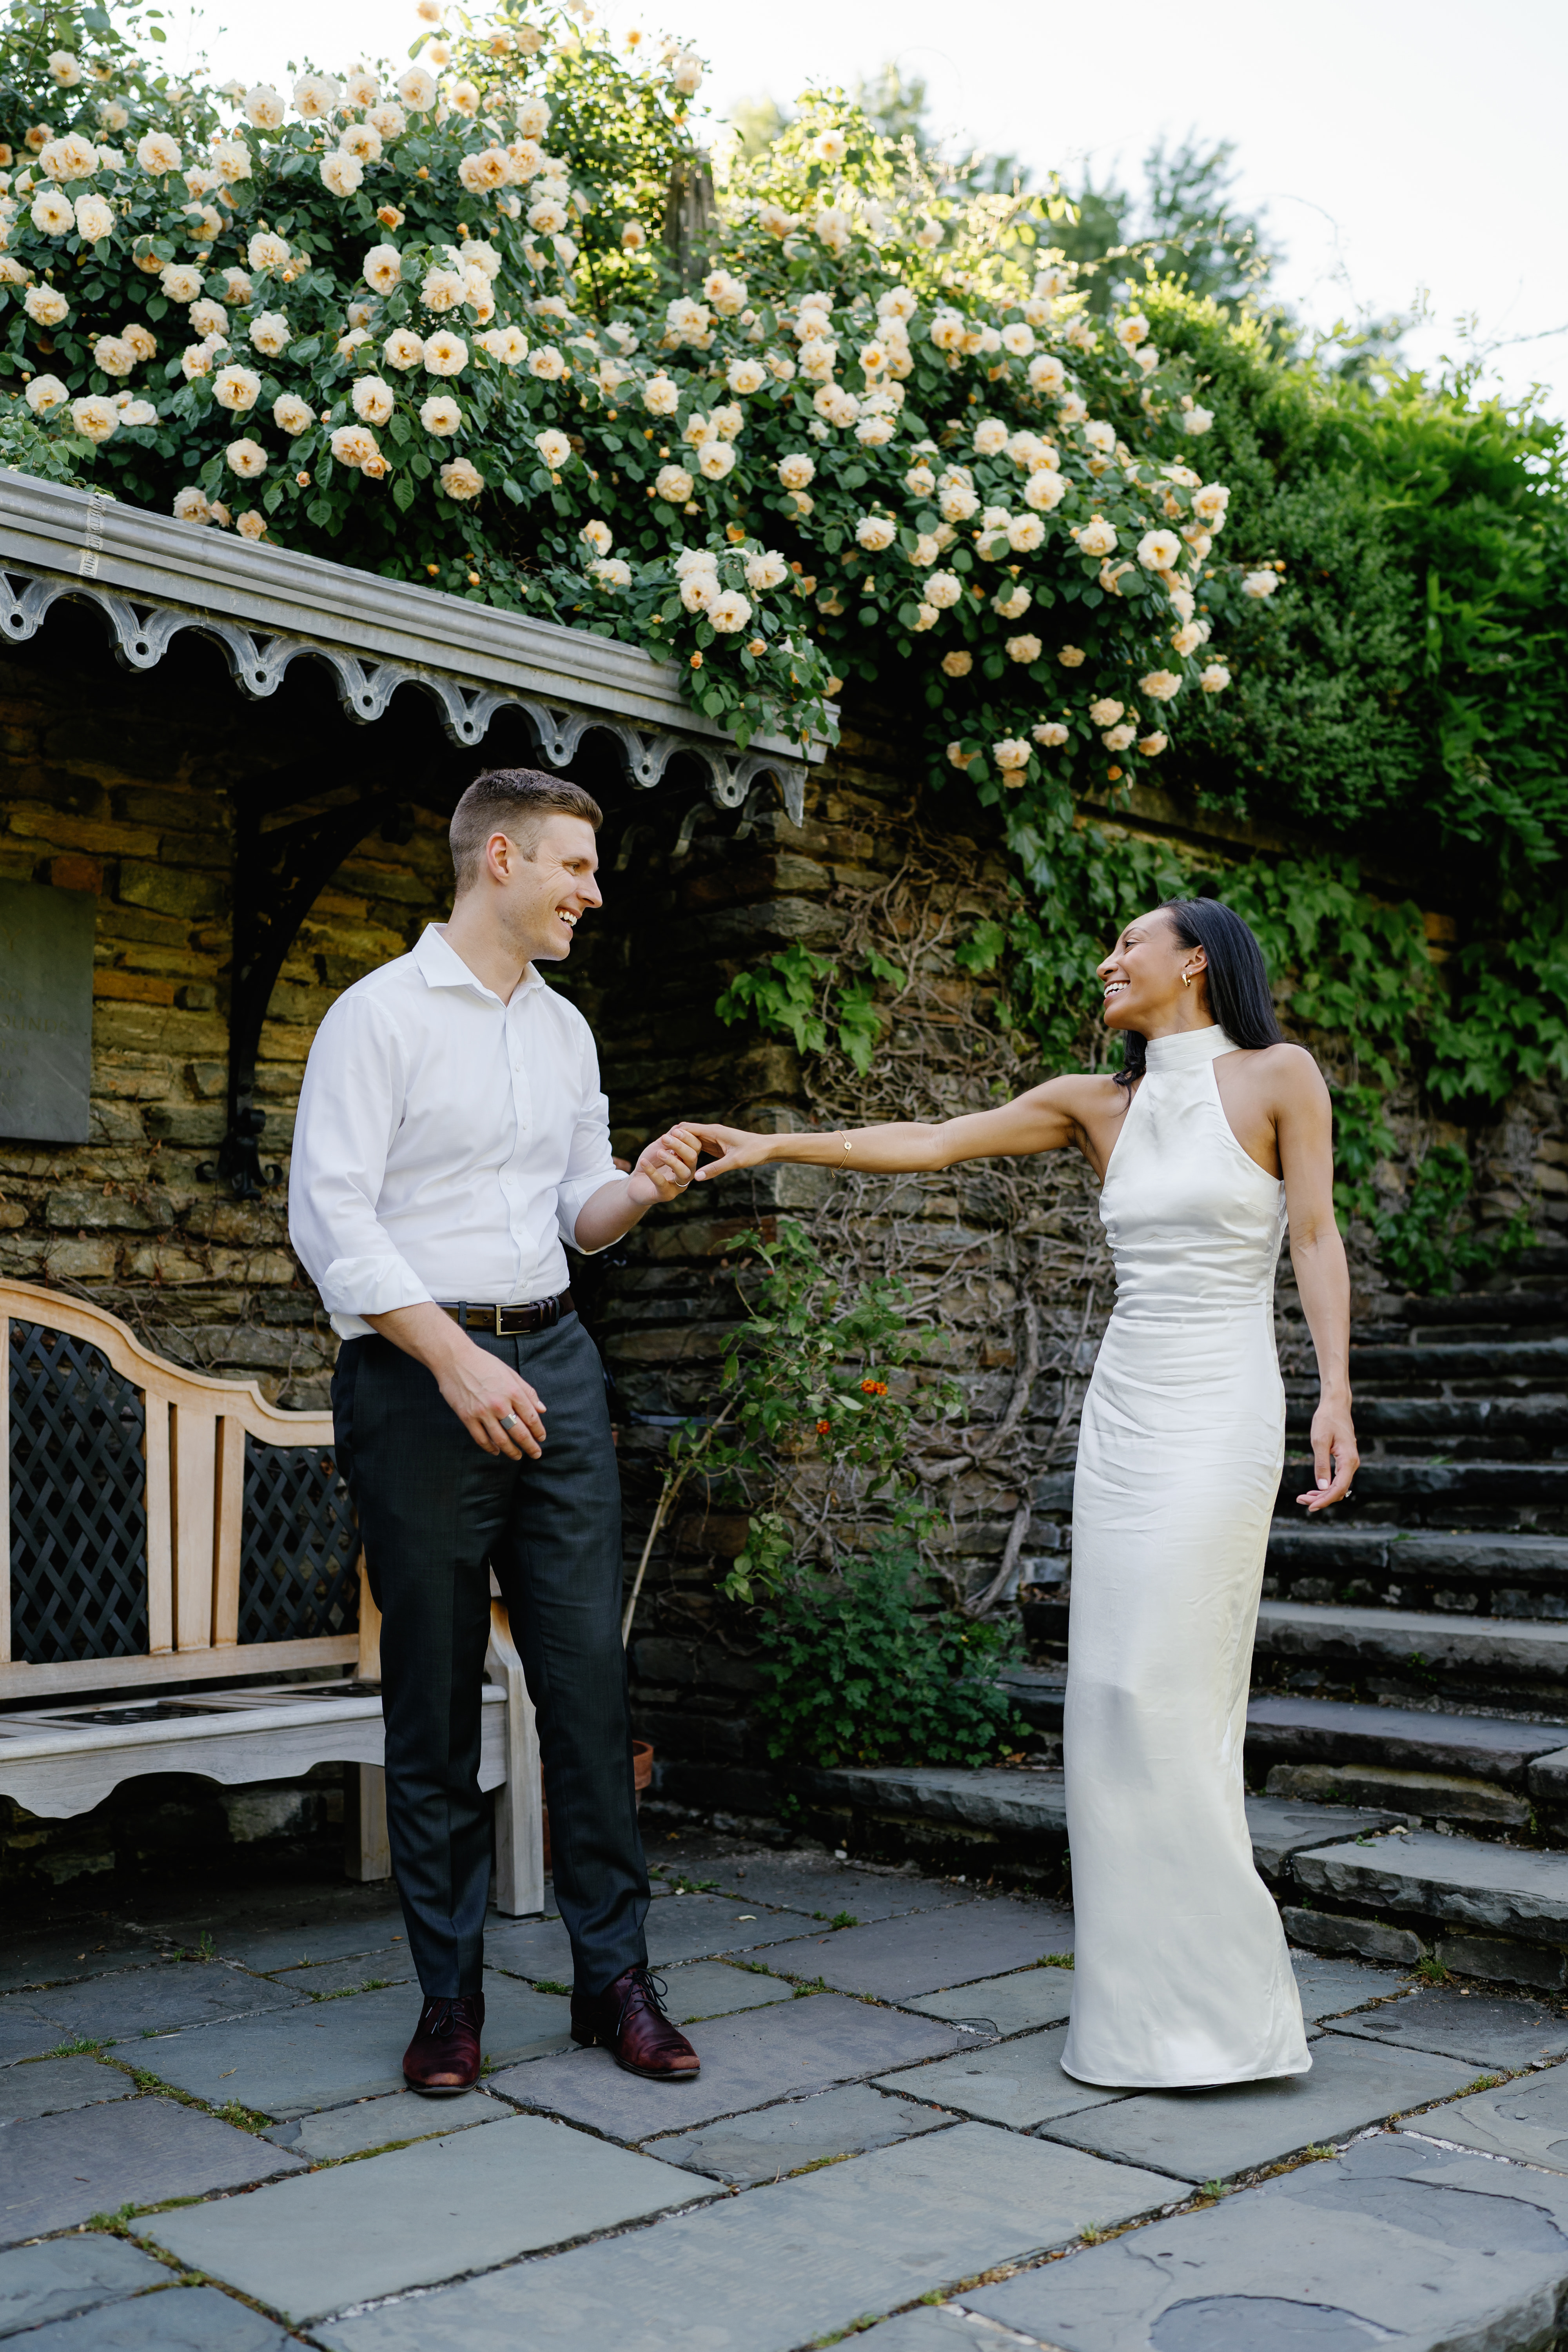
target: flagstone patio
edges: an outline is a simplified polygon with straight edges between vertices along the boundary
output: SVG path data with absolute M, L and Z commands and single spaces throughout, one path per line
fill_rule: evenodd
M 851 2330 L 884 2352 L 1046 2345 L 1068 2352 L 1352 2352 L 1361 2346 L 1540 2347 L 1568 2326 L 1568 2009 L 1304 1952 L 1296 1957 L 1315 2062 L 1310 2074 L 1274 2084 L 1161 2095 L 1076 2084 L 1058 2064 L 1071 1990 L 1072 1918 L 1059 1906 L 806 1852 L 750 1852 L 732 1840 L 664 1842 L 649 1947 L 705 2063 L 697 2083 L 650 2085 L 568 2040 L 565 1937 L 558 1920 L 492 1923 L 484 2082 L 461 2100 L 426 2101 L 401 2087 L 398 2061 L 416 2011 L 401 1918 L 384 1891 L 289 1882 L 51 1920 L 0 1937 L 0 2331 L 44 2352 L 261 2352 L 300 2340 L 334 2352 L 794 2352 Z

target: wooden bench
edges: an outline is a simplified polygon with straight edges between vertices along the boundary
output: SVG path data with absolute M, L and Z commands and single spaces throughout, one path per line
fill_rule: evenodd
M 107 1311 L 37 1286 L 0 1280 L 0 1451 L 9 1473 L 0 1508 L 10 1574 L 0 1582 L 0 1790 L 38 1817 L 65 1818 L 90 1810 L 127 1780 L 153 1773 L 190 1772 L 226 1785 L 299 1777 L 321 1762 L 345 1769 L 345 1858 L 351 1876 L 389 1876 L 379 1683 L 379 1616 L 368 1588 L 352 1506 L 336 1469 L 330 1414 L 285 1412 L 268 1403 L 256 1386 L 198 1375 L 155 1355 Z M 480 1787 L 496 1791 L 497 1903 L 510 1916 L 543 1909 L 541 1778 L 534 1717 L 503 1602 L 493 1597 L 483 1699 Z M 286 1679 L 324 1667 L 339 1671 L 326 1679 Z

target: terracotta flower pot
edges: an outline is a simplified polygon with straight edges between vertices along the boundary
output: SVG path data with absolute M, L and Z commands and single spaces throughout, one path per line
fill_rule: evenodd
M 642 1795 L 651 1783 L 655 1751 L 650 1742 L 637 1740 L 633 1742 L 634 1784 L 638 1809 Z M 552 1867 L 548 1806 L 546 1802 L 542 1808 L 543 1867 L 547 1872 Z

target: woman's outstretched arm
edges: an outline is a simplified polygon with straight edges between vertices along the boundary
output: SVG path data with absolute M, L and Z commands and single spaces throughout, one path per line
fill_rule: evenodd
M 1291 1259 L 1318 1360 L 1321 1394 L 1311 1426 L 1315 1486 L 1296 1498 L 1311 1515 L 1342 1499 L 1350 1489 L 1359 1460 L 1352 1417 L 1349 1374 L 1350 1285 L 1345 1252 L 1333 1210 L 1331 1108 L 1328 1089 L 1313 1060 L 1299 1048 L 1278 1049 L 1283 1062 L 1276 1103 L 1276 1131 L 1286 1189 Z
M 1107 1081 L 1090 1076 L 1069 1076 L 1050 1080 L 994 1110 L 963 1115 L 946 1121 L 897 1123 L 813 1132 L 763 1135 L 695 1120 L 682 1122 L 699 1136 L 705 1150 L 721 1155 L 697 1171 L 700 1183 L 746 1168 L 785 1161 L 879 1173 L 940 1170 L 963 1160 L 990 1156 L 1023 1156 L 1061 1148 L 1079 1139 L 1088 1108 L 1083 1089 L 1103 1087 Z

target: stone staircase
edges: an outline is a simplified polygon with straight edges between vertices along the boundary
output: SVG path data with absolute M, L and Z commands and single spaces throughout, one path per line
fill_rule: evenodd
M 1363 1458 L 1351 1502 L 1310 1523 L 1292 1500 L 1311 1478 L 1306 1442 L 1316 1387 L 1290 1383 L 1288 1448 L 1259 1617 L 1246 1760 L 1255 1852 L 1298 1943 L 1542 1987 L 1568 1988 L 1568 1245 L 1546 1244 L 1514 1261 L 1489 1283 L 1448 1299 L 1405 1298 L 1355 1335 L 1351 1365 Z M 912 1851 L 970 1844 L 980 1863 L 1036 1877 L 1066 1845 L 1058 1763 L 1068 1617 L 1065 1588 L 1028 1588 L 1022 1601 L 1033 1664 L 1008 1669 L 1004 1680 L 1039 1738 L 1035 1770 L 949 1775 L 922 1796 L 920 1774 L 823 1776 L 822 1812 L 886 1842 L 900 1824 Z M 1071 1475 L 1054 1474 L 1037 1502 L 1058 1510 L 1068 1501 Z

